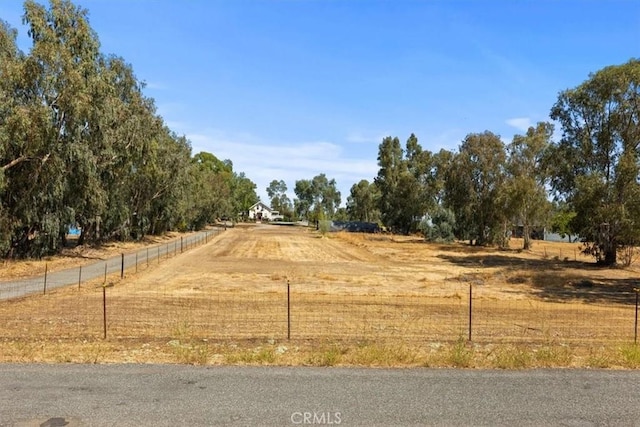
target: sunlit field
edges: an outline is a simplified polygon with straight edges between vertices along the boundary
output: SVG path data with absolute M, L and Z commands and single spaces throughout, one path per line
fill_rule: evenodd
M 123 281 L 118 276 L 29 297 L 0 303 L 0 348 L 1 360 L 23 361 L 78 362 L 156 361 L 211 364 L 228 363 L 477 366 L 634 366 L 635 287 L 637 274 L 634 268 L 601 269 L 580 253 L 580 244 L 535 241 L 532 251 L 520 251 L 521 241 L 512 239 L 510 250 L 471 247 L 464 243 L 431 244 L 416 236 L 411 237 L 380 234 L 321 233 L 303 228 L 268 225 L 231 228 L 205 245 L 167 259 L 151 267 L 127 272 Z

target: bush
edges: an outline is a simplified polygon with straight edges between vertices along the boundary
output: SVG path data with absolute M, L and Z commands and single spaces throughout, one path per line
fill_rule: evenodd
M 451 210 L 440 207 L 438 207 L 434 213 L 423 220 L 420 226 L 426 240 L 433 242 L 451 242 L 455 240 L 454 232 L 455 222 L 455 215 Z

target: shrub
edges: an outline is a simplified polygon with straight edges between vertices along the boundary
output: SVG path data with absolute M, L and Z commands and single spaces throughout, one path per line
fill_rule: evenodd
M 451 210 L 440 207 L 437 207 L 435 212 L 426 218 L 421 222 L 420 227 L 427 241 L 436 242 L 452 242 L 455 238 L 454 234 L 455 220 L 455 215 Z

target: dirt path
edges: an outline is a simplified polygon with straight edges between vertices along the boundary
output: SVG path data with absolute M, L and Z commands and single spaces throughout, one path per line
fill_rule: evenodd
M 144 287 L 154 283 L 161 283 L 180 288 L 205 284 L 221 289 L 249 289 L 266 285 L 281 286 L 288 280 L 292 284 L 303 286 L 321 286 L 329 284 L 343 286 L 362 284 L 363 278 L 381 273 L 384 268 L 384 258 L 367 250 L 340 240 L 321 236 L 311 231 L 299 228 L 262 225 L 254 227 L 238 227 L 221 234 L 210 244 L 190 252 L 189 256 L 170 260 L 153 271 L 136 278 L 136 287 Z

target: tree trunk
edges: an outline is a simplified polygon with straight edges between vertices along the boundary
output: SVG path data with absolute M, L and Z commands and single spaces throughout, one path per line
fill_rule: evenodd
M 603 263 L 607 266 L 612 266 L 616 265 L 617 261 L 617 252 L 615 248 L 615 247 L 611 248 L 608 248 L 605 254 Z
M 531 246 L 530 236 L 530 232 L 528 224 L 524 224 L 523 227 L 523 250 L 530 250 Z

